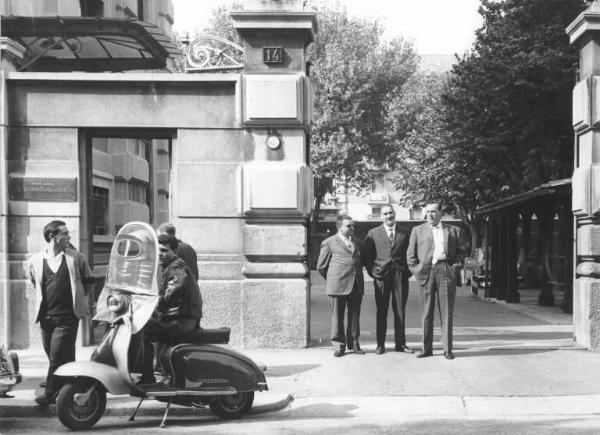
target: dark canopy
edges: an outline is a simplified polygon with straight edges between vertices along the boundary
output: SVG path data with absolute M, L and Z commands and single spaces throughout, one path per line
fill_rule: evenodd
M 110 71 L 121 71 L 135 69 L 155 69 L 165 67 L 167 57 L 181 54 L 174 42 L 159 28 L 151 24 L 133 19 L 85 17 L 42 17 L 2 16 L 1 34 L 10 38 L 21 44 L 27 49 L 26 56 L 20 70 L 31 71 L 85 71 L 89 72 Z

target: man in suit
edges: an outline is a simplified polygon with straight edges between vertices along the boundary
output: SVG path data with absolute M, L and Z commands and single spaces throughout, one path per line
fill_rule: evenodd
M 376 337 L 377 343 L 376 354 L 381 354 L 385 352 L 385 342 L 387 327 L 387 318 L 390 296 L 391 294 L 394 320 L 395 351 L 412 353 L 411 349 L 406 346 L 405 325 L 405 309 L 408 297 L 408 284 L 409 272 L 406 260 L 406 252 L 408 244 L 408 236 L 397 229 L 396 215 L 392 206 L 388 204 L 381 208 L 383 224 L 370 230 L 365 239 L 365 260 L 367 271 L 374 280 L 375 299 L 377 311 L 376 324 Z
M 195 249 L 190 245 L 186 243 L 179 239 L 178 239 L 178 245 L 176 255 L 184 261 L 188 266 L 194 277 L 197 282 L 198 279 L 198 266 L 197 255 Z M 171 223 L 163 223 L 159 225 L 157 231 L 157 235 L 166 234 L 176 238 L 176 230 L 175 226 Z
M 416 356 L 420 358 L 431 356 L 433 352 L 434 311 L 437 297 L 441 319 L 444 356 L 448 359 L 454 359 L 452 348 L 453 311 L 458 277 L 464 261 L 465 251 L 459 228 L 441 222 L 442 213 L 440 203 L 433 202 L 428 204 L 425 209 L 426 222 L 412 229 L 407 252 L 408 266 L 421 287 L 423 334 L 422 349 Z
M 334 357 L 343 357 L 347 348 L 352 350 L 357 354 L 364 354 L 358 342 L 360 331 L 359 321 L 362 298 L 364 291 L 362 244 L 360 240 L 353 237 L 355 228 L 355 224 L 350 216 L 344 215 L 338 217 L 337 224 L 338 232 L 322 242 L 316 270 L 326 279 L 326 292 L 330 298 L 331 324 L 331 339 L 334 349 Z M 344 332 L 344 316 L 347 307 L 347 328 Z
M 42 231 L 47 245 L 43 250 L 33 255 L 29 261 L 29 277 L 34 286 L 37 306 L 36 322 L 40 323 L 42 334 L 42 341 L 49 363 L 44 393 L 34 399 L 40 406 L 47 406 L 52 402 L 60 387 L 59 382 L 53 374 L 58 367 L 66 363 L 75 361 L 75 346 L 80 319 L 90 315 L 85 284 L 95 282 L 97 278 L 92 274 L 85 256 L 72 248 L 68 229 L 64 221 L 56 220 L 47 224 Z

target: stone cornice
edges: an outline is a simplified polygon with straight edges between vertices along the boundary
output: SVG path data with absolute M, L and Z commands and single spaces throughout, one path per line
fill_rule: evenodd
M 569 35 L 571 44 L 573 44 L 585 34 L 589 32 L 596 32 L 600 31 L 600 3 L 595 2 L 578 16 L 566 29 L 566 33 Z
M 318 29 L 316 13 L 312 12 L 276 11 L 231 11 L 230 15 L 233 21 L 233 27 L 239 31 L 267 29 L 304 30 L 308 32 L 309 37 L 308 42 L 314 41 L 314 36 Z

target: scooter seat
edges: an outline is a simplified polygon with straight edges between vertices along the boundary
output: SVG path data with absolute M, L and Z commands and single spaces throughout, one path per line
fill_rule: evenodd
M 202 344 L 225 344 L 229 342 L 231 329 L 226 327 L 214 329 L 208 329 L 198 328 L 177 338 L 177 344 L 183 343 Z

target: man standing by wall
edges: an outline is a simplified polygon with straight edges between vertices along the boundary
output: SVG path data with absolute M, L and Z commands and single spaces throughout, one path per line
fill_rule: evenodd
M 194 248 L 188 244 L 178 239 L 178 247 L 176 253 L 177 256 L 183 260 L 184 260 L 190 269 L 195 279 L 198 280 L 198 271 L 197 256 L 196 252 Z M 157 231 L 157 235 L 166 234 L 171 236 L 176 237 L 176 230 L 175 226 L 171 223 L 163 223 L 159 225 Z
M 75 361 L 75 346 L 79 320 L 89 315 L 89 311 L 84 284 L 95 281 L 86 259 L 82 254 L 71 248 L 69 232 L 64 221 L 56 220 L 47 224 L 42 231 L 48 247 L 33 255 L 29 262 L 29 272 L 31 281 L 35 288 L 37 303 L 37 314 L 36 321 L 41 324 L 43 346 L 49 361 L 45 392 L 34 399 L 39 405 L 46 406 L 51 403 L 60 386 L 53 374 L 58 367 L 66 363 Z
M 412 353 L 411 349 L 406 346 L 405 325 L 405 309 L 408 297 L 408 284 L 409 272 L 406 261 L 406 252 L 408 245 L 408 236 L 397 230 L 395 211 L 389 203 L 381 208 L 383 224 L 370 230 L 365 238 L 365 255 L 367 272 L 374 280 L 375 300 L 377 309 L 376 326 L 376 338 L 377 342 L 376 353 L 381 354 L 385 352 L 385 342 L 387 327 L 387 318 L 390 296 L 391 294 L 394 319 L 395 351 Z
M 408 266 L 421 287 L 423 334 L 422 350 L 417 354 L 417 359 L 433 355 L 433 347 L 434 311 L 437 297 L 441 318 L 444 355 L 447 359 L 454 359 L 452 344 L 453 313 L 457 280 L 464 261 L 465 251 L 460 235 L 459 227 L 441 223 L 442 212 L 440 204 L 436 202 L 428 203 L 425 209 L 426 222 L 412 229 L 407 252 Z
M 317 263 L 317 270 L 326 280 L 326 291 L 330 298 L 331 322 L 331 339 L 334 349 L 334 357 L 344 356 L 346 348 L 351 349 L 357 354 L 364 354 L 359 344 L 360 326 L 359 322 L 362 297 L 364 293 L 363 262 L 363 248 L 362 241 L 353 237 L 355 225 L 351 217 L 347 215 L 338 216 L 337 223 L 338 233 L 328 238 L 322 242 L 319 257 Z M 347 328 L 344 332 L 344 316 L 347 307 Z

